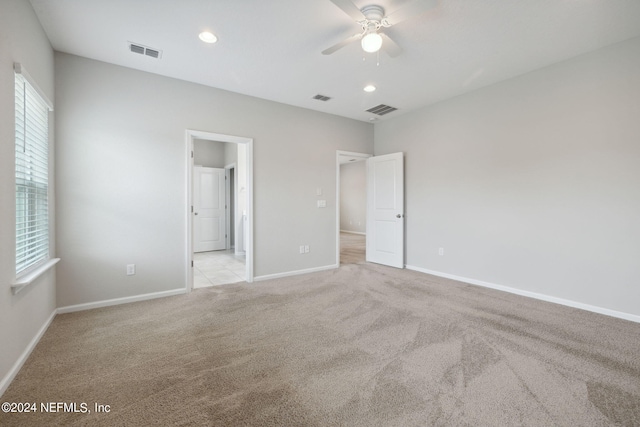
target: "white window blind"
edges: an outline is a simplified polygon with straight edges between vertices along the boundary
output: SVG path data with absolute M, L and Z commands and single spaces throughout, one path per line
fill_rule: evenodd
M 49 260 L 48 172 L 48 120 L 50 108 L 47 101 L 39 94 L 39 90 L 30 83 L 27 74 L 16 63 L 15 84 L 15 169 L 16 191 L 16 276 Z

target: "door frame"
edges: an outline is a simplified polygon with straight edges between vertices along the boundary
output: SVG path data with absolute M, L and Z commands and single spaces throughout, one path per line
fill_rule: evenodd
M 340 212 L 341 187 L 340 176 L 341 172 L 340 163 L 340 157 L 345 156 L 362 158 L 362 162 L 374 155 L 372 154 L 337 150 L 336 153 L 336 266 L 340 267 Z M 365 214 L 365 226 L 366 224 L 366 212 Z M 366 226 L 365 228 L 365 238 L 366 236 Z M 367 190 L 365 185 L 365 187 L 365 193 Z M 366 176 L 365 181 L 366 183 Z
M 236 163 L 232 163 L 224 167 L 226 180 L 225 185 L 226 196 L 225 202 L 227 206 L 226 229 L 227 230 L 226 237 L 226 248 L 227 250 L 231 249 L 231 242 L 230 238 L 231 234 L 231 217 L 230 213 L 231 209 L 231 182 L 230 171 L 233 170 L 233 191 L 237 193 L 237 186 Z M 233 213 L 234 237 L 236 236 L 236 232 L 235 228 L 237 223 L 235 216 L 237 215 L 237 195 L 233 193 Z
M 246 267 L 245 276 L 247 282 L 252 283 L 254 279 L 254 238 L 253 234 L 254 226 L 253 203 L 253 138 L 215 133 L 211 132 L 187 129 L 185 132 L 186 186 L 185 225 L 186 242 L 185 255 L 185 287 L 188 294 L 193 288 L 193 216 L 191 210 L 192 205 L 193 173 L 194 160 L 193 155 L 195 139 L 242 144 L 246 145 L 246 171 L 247 175 L 246 192 L 247 224 L 246 249 Z

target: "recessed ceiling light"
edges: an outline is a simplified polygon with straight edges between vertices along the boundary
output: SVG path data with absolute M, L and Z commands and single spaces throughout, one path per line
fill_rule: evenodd
M 377 121 L 377 118 L 373 117 L 369 118 L 369 121 Z
M 217 42 L 217 38 L 213 33 L 206 31 L 199 33 L 199 38 L 204 42 L 209 43 L 213 43 Z
M 372 92 L 376 90 L 376 87 L 372 85 L 369 85 L 365 86 L 363 90 L 366 92 Z

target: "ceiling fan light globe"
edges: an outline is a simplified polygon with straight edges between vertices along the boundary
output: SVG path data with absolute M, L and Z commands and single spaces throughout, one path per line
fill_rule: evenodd
M 362 38 L 361 43 L 362 49 L 366 52 L 372 53 L 379 51 L 382 45 L 382 37 L 377 33 L 369 33 Z

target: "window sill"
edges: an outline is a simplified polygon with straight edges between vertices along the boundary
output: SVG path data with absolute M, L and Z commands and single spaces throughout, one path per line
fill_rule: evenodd
M 49 260 L 45 263 L 39 267 L 25 275 L 19 278 L 11 285 L 12 291 L 14 295 L 30 284 L 56 264 L 60 261 L 60 258 L 54 258 Z

